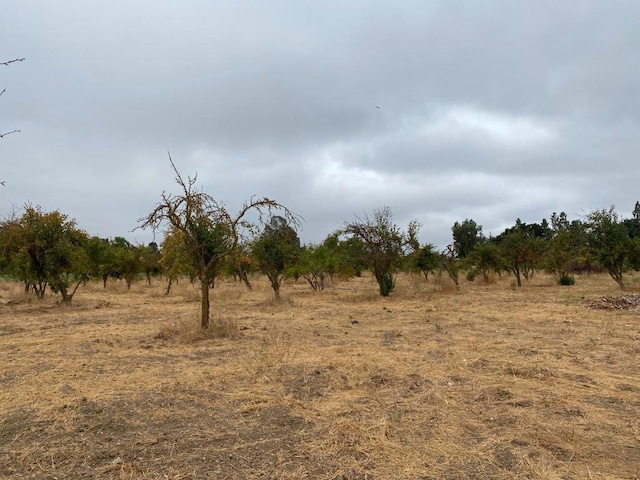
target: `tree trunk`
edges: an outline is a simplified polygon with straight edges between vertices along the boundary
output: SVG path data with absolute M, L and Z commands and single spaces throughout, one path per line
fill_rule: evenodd
M 618 285 L 622 291 L 623 290 L 625 289 L 623 275 L 624 274 L 620 271 L 609 270 L 610 275 Z
M 201 328 L 206 330 L 209 326 L 209 312 L 210 308 L 209 291 L 209 280 L 205 274 L 201 280 Z
M 395 286 L 394 278 L 392 273 L 386 271 L 382 271 L 376 270 L 375 275 L 376 280 L 379 286 L 379 292 L 381 296 L 385 297 L 390 295 L 393 290 Z
M 247 272 L 241 269 L 239 269 L 237 273 L 240 278 L 247 288 L 248 290 L 252 290 L 252 286 L 248 278 L 247 273 Z
M 66 287 L 62 287 L 59 289 L 62 297 L 62 303 L 65 305 L 71 305 L 73 296 L 73 294 L 70 295 Z
M 169 295 L 170 293 L 171 288 L 172 284 L 172 277 L 169 277 L 168 280 L 167 287 L 165 293 L 165 295 Z
M 102 276 L 103 284 L 103 288 L 106 289 L 107 282 L 109 274 L 103 274 Z
M 276 273 L 268 273 L 266 274 L 270 282 L 271 286 L 274 291 L 275 298 L 276 300 L 280 300 L 280 290 L 281 282 L 283 277 L 282 277 Z
M 513 271 L 516 278 L 517 286 L 520 287 L 522 286 L 520 270 L 518 266 L 517 265 L 513 267 Z

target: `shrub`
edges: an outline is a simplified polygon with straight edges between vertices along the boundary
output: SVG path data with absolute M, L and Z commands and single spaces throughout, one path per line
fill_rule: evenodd
M 574 285 L 575 283 L 575 277 L 571 275 L 567 274 L 563 274 L 559 277 L 558 284 L 561 285 L 565 286 Z

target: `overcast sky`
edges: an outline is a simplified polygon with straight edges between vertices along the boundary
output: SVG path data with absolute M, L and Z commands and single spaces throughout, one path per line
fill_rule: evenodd
M 4 0 L 0 20 L 0 62 L 24 56 L 25 62 L 0 67 L 0 133 L 20 128 L 21 132 L 0 139 L 0 212 L 4 215 L 28 202 L 68 214 L 88 233 L 148 243 L 153 232 L 133 231 L 138 219 L 152 210 L 163 191 L 178 192 L 166 153 L 168 149 L 183 175 L 197 175 L 203 189 L 235 211 L 252 195 L 272 197 L 304 217 L 302 242 L 318 242 L 347 221 L 379 207 L 390 206 L 400 226 L 414 219 L 423 224 L 420 239 L 443 247 L 450 242 L 453 222 L 471 218 L 483 226 L 483 233 L 496 235 L 519 219 L 531 224 L 562 210 L 572 219 L 613 204 L 625 218 L 640 198 L 638 156 L 640 149 L 640 2 L 616 0 L 359 1 L 121 0 Z

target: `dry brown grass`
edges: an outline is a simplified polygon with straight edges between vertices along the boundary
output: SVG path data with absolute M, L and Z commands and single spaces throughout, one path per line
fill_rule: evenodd
M 426 284 L 417 277 L 400 277 L 395 294 L 383 300 L 371 278 L 342 281 L 317 294 L 303 283 L 283 285 L 284 302 L 273 302 L 266 282 L 255 279 L 256 289 L 249 293 L 242 285 L 222 281 L 213 292 L 213 322 L 225 331 L 203 334 L 198 329 L 198 289 L 182 281 L 168 297 L 162 296 L 164 285 L 134 285 L 130 293 L 121 285 L 89 285 L 79 291 L 72 307 L 58 306 L 52 296 L 36 302 L 21 296 L 19 285 L 0 284 L 0 478 L 189 479 L 484 479 L 640 479 L 640 324 L 637 311 L 586 309 L 593 299 L 620 294 L 614 282 L 604 276 L 578 277 L 576 286 L 558 287 L 551 278 L 539 275 L 516 291 L 507 276 L 490 284 L 462 282 L 458 290 L 445 281 Z

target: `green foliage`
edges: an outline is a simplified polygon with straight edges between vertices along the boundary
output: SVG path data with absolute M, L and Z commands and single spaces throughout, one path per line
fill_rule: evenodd
M 158 246 L 155 242 L 151 242 L 146 246 L 140 246 L 139 249 L 140 256 L 139 256 L 142 266 L 142 270 L 146 277 L 148 285 L 151 285 L 151 279 L 152 277 L 160 274 L 161 270 L 160 262 L 161 256 Z
M 612 205 L 610 208 L 593 211 L 588 216 L 588 231 L 589 249 L 599 263 L 619 285 L 621 289 L 625 288 L 623 275 L 629 261 L 635 263 L 635 244 L 629 236 L 628 230 L 620 220 Z
M 439 255 L 440 263 L 440 272 L 445 271 L 449 276 L 452 280 L 457 287 L 459 283 L 460 262 L 456 255 L 454 247 L 450 245 Z
M 108 239 L 104 239 L 96 236 L 89 238 L 85 246 L 88 262 L 88 272 L 90 277 L 101 278 L 103 283 L 103 287 L 106 288 L 107 279 L 114 272 L 115 266 L 115 257 L 113 248 Z
M 640 238 L 640 202 L 636 202 L 634 209 L 632 213 L 632 218 L 623 220 L 623 223 L 627 230 L 629 237 L 636 239 Z
M 547 249 L 544 262 L 547 270 L 560 278 L 567 277 L 573 266 L 577 263 L 578 247 L 576 239 L 569 230 L 560 230 L 549 242 L 549 248 Z
M 234 278 L 238 278 L 244 283 L 248 290 L 253 290 L 248 276 L 254 265 L 253 261 L 251 257 L 250 246 L 246 244 L 238 244 L 230 253 L 226 258 L 223 267 L 227 275 L 233 276 Z
M 258 266 L 263 273 L 267 276 L 274 291 L 276 299 L 280 299 L 280 286 L 287 269 L 295 265 L 300 254 L 300 241 L 295 230 L 290 226 L 285 218 L 278 216 L 273 216 L 258 239 L 253 243 L 252 252 Z
M 86 233 L 76 227 L 76 222 L 58 211 L 44 212 L 40 208 L 27 205 L 23 214 L 20 218 L 4 222 L 1 237 L 3 265 L 7 272 L 25 283 L 25 290 L 35 292 L 38 297 L 42 298 L 48 285 L 53 292 L 61 294 L 63 303 L 70 304 L 79 285 L 87 276 L 89 262 L 84 248 L 88 240 Z
M 293 269 L 296 271 L 297 276 L 302 276 L 309 284 L 313 290 L 317 291 L 324 290 L 325 286 L 325 280 L 328 272 L 335 269 L 335 265 L 331 250 L 325 244 L 317 245 L 310 244 L 302 247 L 300 251 L 299 257 L 297 262 Z
M 425 281 L 428 281 L 429 272 L 433 274 L 439 268 L 440 262 L 440 258 L 435 246 L 432 244 L 428 243 L 416 250 L 411 256 L 412 266 L 412 270 L 420 272 L 424 275 Z
M 183 232 L 171 227 L 167 232 L 161 245 L 161 257 L 159 262 L 164 275 L 168 278 L 170 283 L 182 275 L 186 275 L 190 278 L 196 278 L 197 266 L 193 255 L 188 251 Z
M 528 280 L 532 277 L 535 270 L 542 259 L 546 245 L 545 241 L 552 233 L 545 221 L 542 225 L 534 224 L 528 225 L 517 219 L 515 226 L 505 230 L 496 240 L 500 246 L 501 254 L 509 270 L 513 273 L 516 278 L 516 284 L 519 288 L 522 284 L 521 277 L 523 276 Z
M 467 271 L 466 276 L 467 281 L 472 282 L 476 279 L 480 272 L 477 268 L 471 268 Z
M 363 272 L 369 268 L 371 268 L 369 252 L 366 244 L 361 238 L 354 236 L 339 241 L 333 246 L 332 240 L 337 238 L 336 233 L 325 240 L 325 244 L 334 254 L 336 260 L 334 272 L 347 277 L 361 277 Z M 330 275 L 333 275 L 330 270 Z
M 367 256 L 368 262 L 378 283 L 381 296 L 388 296 L 395 288 L 394 273 L 401 265 L 405 255 L 417 249 L 417 235 L 420 225 L 415 221 L 410 223 L 406 233 L 401 231 L 393 222 L 393 215 L 389 207 L 383 207 L 382 209 L 374 210 L 372 218 L 365 215 L 364 219 L 358 219 L 358 221 L 346 224 L 344 233 L 363 242 Z
M 462 223 L 456 222 L 455 223 L 452 228 L 453 238 L 454 241 L 453 246 L 456 256 L 462 259 L 467 257 L 479 243 L 483 241 L 482 229 L 482 225 L 477 225 L 475 221 L 466 218 Z
M 481 273 L 484 281 L 488 282 L 491 274 L 498 274 L 505 269 L 505 261 L 502 256 L 500 248 L 494 243 L 488 242 L 484 242 L 484 243 L 477 245 L 470 254 L 467 260 L 470 264 L 474 266 L 477 271 Z
M 137 275 L 143 271 L 143 267 L 141 258 L 142 253 L 139 247 L 132 244 L 122 237 L 116 237 L 111 244 L 113 262 L 111 275 L 116 278 L 121 278 L 125 280 L 128 290 L 130 288 Z
M 571 275 L 567 274 L 561 274 L 558 280 L 558 284 L 564 286 L 570 286 L 575 284 L 575 277 Z

